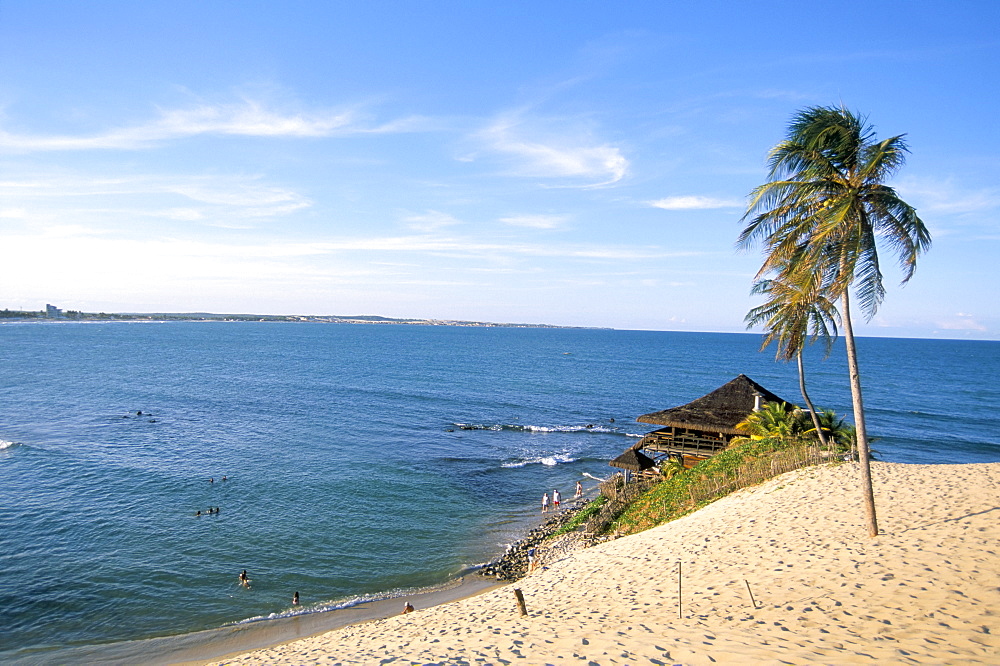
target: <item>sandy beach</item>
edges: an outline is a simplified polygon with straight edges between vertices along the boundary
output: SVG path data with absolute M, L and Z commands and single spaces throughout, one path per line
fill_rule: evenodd
M 855 464 L 798 470 L 720 500 L 691 515 L 657 528 L 564 555 L 554 554 L 544 566 L 518 582 L 467 599 L 344 628 L 225 659 L 223 664 L 636 664 L 785 663 L 864 664 L 877 662 L 935 664 L 992 663 L 1000 662 L 1000 463 L 959 465 L 872 464 L 881 535 L 873 539 L 866 537 Z M 522 590 L 529 615 L 521 618 L 515 602 L 513 587 Z M 678 597 L 678 563 L 683 577 Z

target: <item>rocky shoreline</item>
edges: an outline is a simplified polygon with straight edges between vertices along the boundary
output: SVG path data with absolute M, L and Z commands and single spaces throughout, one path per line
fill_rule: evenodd
M 482 576 L 502 581 L 515 581 L 525 576 L 528 572 L 528 549 L 536 548 L 536 556 L 541 566 L 556 552 L 562 553 L 568 550 L 574 550 L 582 545 L 582 535 L 570 533 L 550 544 L 542 545 L 557 531 L 568 522 L 588 504 L 588 499 L 577 499 L 571 504 L 528 532 L 526 536 L 508 547 L 504 554 L 479 569 L 477 573 Z

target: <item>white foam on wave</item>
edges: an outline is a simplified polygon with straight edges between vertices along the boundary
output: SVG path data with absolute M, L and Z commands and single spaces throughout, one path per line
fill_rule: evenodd
M 574 425 L 550 426 L 514 424 L 484 424 L 454 423 L 453 425 L 463 430 L 511 431 L 516 432 L 543 433 L 574 433 L 587 432 L 607 434 L 624 434 L 616 428 L 598 424 Z
M 420 594 L 448 589 L 461 582 L 461 578 L 448 580 L 445 584 L 420 587 L 398 588 L 381 593 L 360 594 L 343 599 L 332 601 L 320 602 L 306 606 L 295 607 L 282 611 L 273 612 L 269 614 L 255 616 L 229 623 L 228 626 L 247 624 L 262 621 L 347 609 L 363 604 L 380 601 L 409 597 Z M 459 573 L 463 576 L 484 565 L 473 565 L 462 569 Z
M 519 461 L 506 463 L 501 464 L 503 468 L 518 468 L 533 464 L 540 464 L 546 466 L 553 466 L 564 463 L 574 462 L 577 459 L 565 453 L 551 455 L 525 459 Z
M 18 443 L 0 439 L 0 450 L 4 450 L 13 448 L 19 445 Z

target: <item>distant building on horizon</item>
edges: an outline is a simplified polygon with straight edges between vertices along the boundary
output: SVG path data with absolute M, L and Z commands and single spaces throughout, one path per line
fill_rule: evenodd
M 56 318 L 61 317 L 63 313 L 61 309 L 55 306 L 47 303 L 45 307 L 46 311 L 46 318 Z

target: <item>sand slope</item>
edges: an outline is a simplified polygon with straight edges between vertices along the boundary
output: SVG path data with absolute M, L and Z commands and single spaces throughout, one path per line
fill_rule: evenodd
M 579 551 L 516 583 L 525 596 L 529 617 L 519 617 L 510 586 L 465 600 L 344 629 L 243 655 L 223 663 L 324 664 L 558 664 L 562 663 L 637 664 L 781 663 L 814 664 L 922 663 L 927 664 L 1000 663 L 1000 463 L 951 466 L 874 463 L 873 472 L 882 535 L 872 540 L 865 535 L 855 464 L 796 471 L 718 501 L 696 513 L 659 528 Z M 683 563 L 682 618 L 678 618 L 677 562 Z M 752 608 L 745 580 L 749 582 L 758 607 Z

